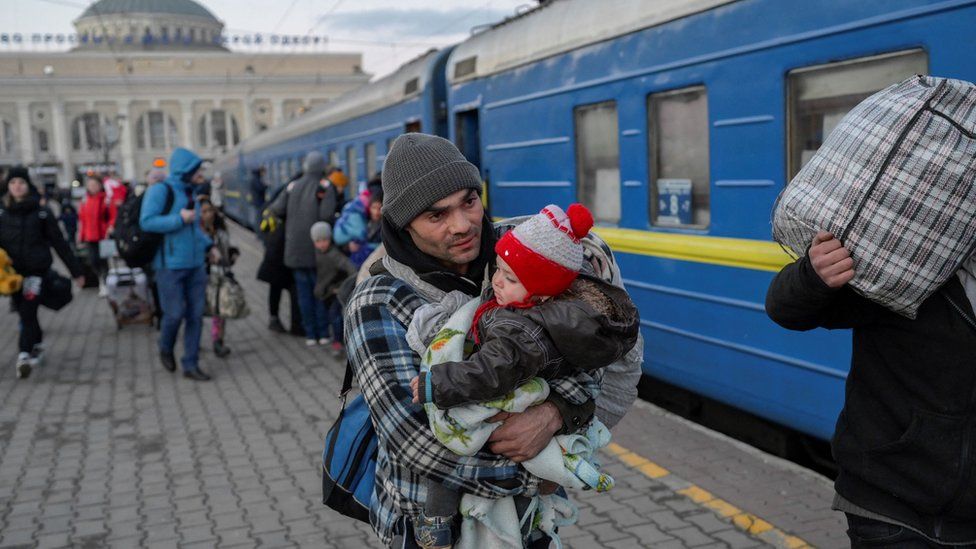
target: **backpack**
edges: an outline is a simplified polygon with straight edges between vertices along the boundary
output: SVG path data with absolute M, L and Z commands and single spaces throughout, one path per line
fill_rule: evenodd
M 164 239 L 164 234 L 149 232 L 142 230 L 139 223 L 143 198 L 148 194 L 148 190 L 138 196 L 130 195 L 119 208 L 114 231 L 118 254 L 130 268 L 144 267 L 152 261 Z M 162 213 L 169 214 L 175 200 L 174 191 L 167 185 L 160 183 L 165 185 L 167 196 Z
M 368 407 L 362 395 L 358 395 L 346 406 L 346 397 L 351 388 L 353 375 L 351 365 L 347 362 L 342 388 L 339 395 L 342 403 L 340 413 L 326 435 L 323 456 L 323 504 L 350 518 L 369 523 L 369 505 L 374 490 L 377 452 L 377 437 L 370 418 Z

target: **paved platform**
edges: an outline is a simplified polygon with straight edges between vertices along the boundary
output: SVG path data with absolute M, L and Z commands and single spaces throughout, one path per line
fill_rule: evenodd
M 266 330 L 266 287 L 254 280 L 260 247 L 254 237 L 235 228 L 234 237 L 244 254 L 236 270 L 249 295 L 252 316 L 228 324 L 227 342 L 234 352 L 222 361 L 211 353 L 206 329 L 201 364 L 216 379 L 197 384 L 163 370 L 156 355 L 156 331 L 142 325 L 117 330 L 106 303 L 90 290 L 76 293 L 76 301 L 58 314 L 41 313 L 48 350 L 46 364 L 24 381 L 15 378 L 17 319 L 0 299 L 0 467 L 0 547 L 377 547 L 369 528 L 330 511 L 320 503 L 320 462 L 322 438 L 335 415 L 342 367 L 326 349 L 305 347 L 303 340 Z M 573 493 L 581 509 L 578 525 L 562 530 L 568 547 L 846 547 L 843 519 L 828 509 L 832 492 L 827 479 L 690 424 L 650 405 L 639 402 L 614 432 L 614 443 L 604 453 L 604 464 L 618 483 L 609 494 Z

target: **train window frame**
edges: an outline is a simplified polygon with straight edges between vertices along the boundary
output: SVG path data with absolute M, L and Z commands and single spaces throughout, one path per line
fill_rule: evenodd
M 365 163 L 364 168 L 365 172 L 364 176 L 364 180 L 368 181 L 377 173 L 377 148 L 375 142 L 370 141 L 364 144 L 364 161 Z
M 648 219 L 651 226 L 657 228 L 695 230 L 707 230 L 711 225 L 712 188 L 711 175 L 711 135 L 708 93 L 708 87 L 702 83 L 652 92 L 646 96 L 648 148 L 647 154 L 648 164 Z M 697 155 L 704 160 L 703 166 L 698 166 L 698 177 L 659 177 L 663 163 L 661 145 L 670 143 L 674 140 L 661 138 L 660 118 L 659 113 L 661 104 L 669 99 L 698 93 L 704 101 L 700 128 L 704 128 L 704 154 Z M 692 218 L 690 223 L 662 219 L 658 212 L 660 198 L 658 181 L 670 181 L 675 190 L 670 196 L 669 203 L 674 204 L 675 214 L 671 216 L 678 215 L 682 208 L 681 195 L 685 194 L 686 181 L 690 182 L 688 209 Z M 699 178 L 704 184 L 695 185 Z
M 916 74 L 927 74 L 930 63 L 928 51 L 923 48 L 917 47 L 875 54 L 865 55 L 827 63 L 821 63 L 794 68 L 786 72 L 786 111 L 785 115 L 786 123 L 786 182 L 790 182 L 805 164 L 804 157 L 808 152 L 807 161 L 817 151 L 831 131 L 824 132 L 825 121 L 829 112 L 823 112 L 827 107 L 846 102 L 847 108 L 842 112 L 833 112 L 831 120 L 835 124 L 863 99 L 888 86 Z M 888 70 L 894 71 L 894 64 L 900 62 L 904 65 L 910 65 L 913 60 L 922 60 L 921 71 L 901 72 L 902 78 L 893 81 L 887 77 L 884 84 L 871 86 L 867 89 L 845 95 L 826 95 L 814 98 L 826 105 L 818 110 L 815 106 L 803 113 L 799 110 L 800 80 L 804 79 L 824 81 L 834 75 L 841 75 L 837 79 L 863 88 L 871 70 L 878 72 L 878 66 L 886 63 L 892 67 Z M 819 143 L 816 149 L 796 149 L 798 142 L 803 139 L 799 125 L 802 114 L 810 115 L 824 114 L 820 120 Z M 858 75 L 857 79 L 849 79 L 851 71 Z
M 345 191 L 346 196 L 349 197 L 351 193 L 355 193 L 358 183 L 358 157 L 355 145 L 348 145 L 345 150 L 346 154 L 346 169 L 345 173 L 348 181 Z
M 622 219 L 622 186 L 620 170 L 621 154 L 619 136 L 619 114 L 617 99 L 608 99 L 601 101 L 577 105 L 573 109 L 574 157 L 576 177 L 575 193 L 578 201 L 589 208 L 596 224 L 603 226 L 618 226 Z M 582 152 L 589 142 L 597 145 L 598 141 L 588 141 L 582 137 L 581 122 L 588 123 L 584 119 L 586 114 L 608 108 L 612 109 L 612 115 L 605 118 L 614 127 L 606 133 L 611 143 L 607 150 L 612 151 L 616 158 L 616 192 L 614 192 L 612 180 L 604 198 L 600 191 L 598 171 L 608 169 L 600 166 L 594 170 L 593 179 L 592 201 L 590 194 L 584 187 L 588 180 L 587 174 L 590 170 Z M 601 163 L 598 159 L 594 158 L 588 162 Z M 610 202 L 609 209 L 607 198 L 610 198 L 616 202 Z M 595 117 L 590 119 L 599 121 Z

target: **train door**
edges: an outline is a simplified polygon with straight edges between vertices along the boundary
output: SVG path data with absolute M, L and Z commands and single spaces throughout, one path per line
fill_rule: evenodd
M 489 204 L 488 195 L 488 185 L 482 169 L 480 154 L 480 134 L 479 113 L 477 108 L 465 111 L 457 112 L 455 116 L 455 133 L 456 145 L 465 158 L 479 169 L 483 178 L 482 201 L 487 213 Z
M 358 161 L 355 148 L 354 146 L 348 146 L 346 150 L 346 165 L 347 167 L 346 174 L 348 182 L 345 189 L 345 195 L 347 200 L 354 197 L 358 188 Z
M 467 111 L 457 112 L 455 116 L 455 125 L 456 145 L 466 159 L 481 170 L 480 151 L 480 140 L 479 117 L 477 108 Z

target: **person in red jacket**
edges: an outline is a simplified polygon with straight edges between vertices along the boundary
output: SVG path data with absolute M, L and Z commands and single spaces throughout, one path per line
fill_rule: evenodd
M 81 203 L 78 214 L 79 222 L 79 241 L 87 250 L 89 263 L 100 280 L 104 279 L 106 268 L 105 262 L 99 255 L 99 242 L 107 237 L 110 221 L 110 209 L 102 183 L 95 177 L 87 177 L 86 182 L 87 194 Z M 104 293 L 103 285 L 100 289 L 100 296 Z

